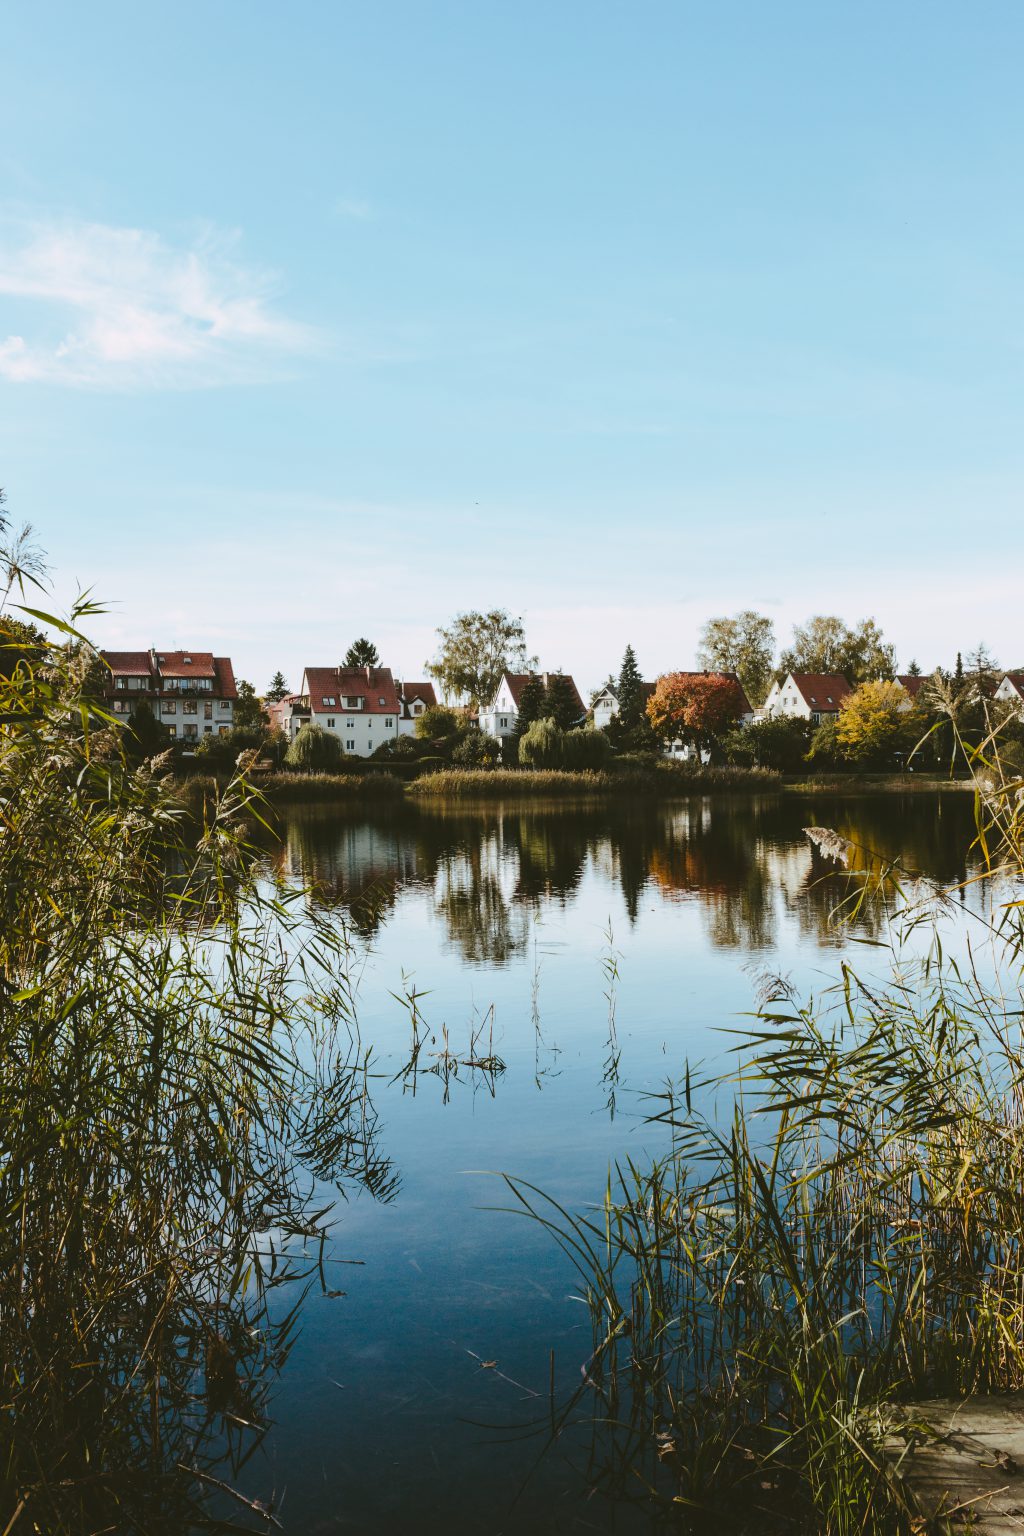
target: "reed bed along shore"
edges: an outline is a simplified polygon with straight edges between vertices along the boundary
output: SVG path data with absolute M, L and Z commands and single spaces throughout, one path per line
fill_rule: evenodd
M 573 1213 L 522 1181 L 506 1179 L 519 1210 L 548 1228 L 578 1270 L 593 1332 L 578 1391 L 552 1420 L 551 1433 L 580 1418 L 591 1424 L 594 1490 L 643 1504 L 670 1529 L 807 1536 L 915 1536 L 926 1529 L 883 1473 L 879 1452 L 887 1405 L 905 1400 L 1024 1389 L 1024 782 L 999 776 L 997 750 L 976 752 L 978 842 L 994 881 L 991 905 L 966 918 L 956 894 L 927 888 L 827 829 L 807 829 L 820 852 L 841 862 L 851 878 L 850 914 L 867 899 L 888 904 L 892 936 L 889 950 L 875 949 L 864 976 L 845 961 L 832 987 L 803 999 L 781 978 L 765 978 L 756 1020 L 737 1032 L 735 1071 L 706 1081 L 681 1062 L 678 1082 L 653 1099 L 649 1117 L 671 1128 L 671 1151 L 651 1164 L 616 1167 L 597 1209 Z M 942 921 L 950 916 L 976 923 L 978 932 L 951 954 Z
M 703 766 L 664 762 L 641 767 L 627 767 L 595 771 L 539 770 L 466 770 L 454 768 L 438 771 L 412 781 L 407 792 L 411 798 L 493 798 L 631 795 L 642 796 L 665 796 L 775 789 L 779 782 L 778 775 L 768 770 Z

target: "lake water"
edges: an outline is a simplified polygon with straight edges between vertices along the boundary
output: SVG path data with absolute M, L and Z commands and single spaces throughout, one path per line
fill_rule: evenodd
M 273 1429 L 239 1481 L 250 1497 L 277 1496 L 282 1524 L 291 1532 L 542 1533 L 646 1529 L 639 1517 L 588 1491 L 587 1432 L 582 1428 L 551 1449 L 546 1436 L 552 1356 L 557 1397 L 573 1391 L 589 1352 L 590 1326 L 570 1263 L 538 1225 L 492 1208 L 512 1203 L 496 1172 L 508 1171 L 575 1208 L 600 1199 L 611 1164 L 627 1156 L 641 1161 L 664 1148 L 664 1132 L 644 1119 L 656 1094 L 690 1062 L 722 1061 L 766 971 L 814 989 L 835 978 L 841 948 L 874 931 L 869 913 L 845 936 L 829 920 L 844 885 L 802 833 L 807 825 L 826 825 L 912 870 L 951 884 L 966 876 L 973 810 L 970 795 L 855 798 L 818 795 L 692 800 L 660 807 L 431 807 L 363 821 L 305 809 L 288 814 L 285 839 L 270 859 L 288 882 L 307 882 L 352 930 L 362 1042 L 372 1053 L 370 1089 L 378 1119 L 379 1151 L 390 1161 L 396 1191 L 384 1202 L 354 1190 L 339 1210 L 329 1260 L 330 1287 L 345 1294 L 308 1296 L 299 1337 L 274 1392 Z M 445 1050 L 458 1059 L 499 1057 L 502 1068 L 442 1070 Z M 420 1017 L 418 1071 L 410 1071 L 412 991 Z

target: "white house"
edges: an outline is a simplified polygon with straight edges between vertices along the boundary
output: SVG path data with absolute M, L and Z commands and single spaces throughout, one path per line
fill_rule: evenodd
M 523 691 L 532 678 L 539 678 L 545 690 L 557 678 L 564 678 L 571 690 L 580 720 L 584 718 L 587 711 L 573 679 L 570 675 L 557 673 L 527 674 L 514 674 L 505 672 L 502 677 L 492 702 L 479 710 L 479 727 L 484 733 L 502 740 L 515 734 L 519 705 Z
M 401 701 L 390 669 L 381 667 L 307 667 L 303 673 L 301 693 L 290 700 L 288 712 L 281 711 L 282 725 L 292 737 L 306 720 L 337 736 L 346 754 L 369 758 L 383 742 L 398 739 Z
M 594 727 L 603 731 L 619 713 L 619 699 L 611 688 L 606 686 L 595 697 L 591 707 L 594 719 Z M 653 692 L 655 684 L 641 683 L 641 694 L 645 704 Z
M 401 708 L 398 729 L 400 735 L 414 735 L 416 721 L 427 709 L 438 705 L 434 685 L 428 682 L 405 683 L 398 684 L 398 691 Z
M 822 719 L 837 718 L 843 699 L 853 692 L 846 678 L 837 674 L 789 673 L 782 682 L 773 682 L 761 712 L 763 717 L 784 716 L 802 718 L 817 726 Z
M 1004 674 L 994 695 L 996 700 L 1014 705 L 1018 710 L 1024 713 L 1024 672 L 1013 672 Z
M 102 651 L 98 653 L 109 669 L 105 693 L 112 714 L 128 717 L 142 701 L 148 704 L 155 719 L 162 723 L 173 737 L 193 742 L 205 735 L 224 734 L 232 727 L 237 690 L 231 659 L 199 651 L 158 651 L 154 648 L 147 651 L 128 652 Z

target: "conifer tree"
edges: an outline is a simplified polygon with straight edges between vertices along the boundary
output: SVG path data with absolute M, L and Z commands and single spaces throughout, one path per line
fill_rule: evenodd
M 264 695 L 265 702 L 278 702 L 285 698 L 289 692 L 288 683 L 279 669 L 274 675 Z
M 563 730 L 567 730 L 580 722 L 580 708 L 573 689 L 567 677 L 562 674 L 553 674 L 549 678 L 543 709 L 544 717 L 552 719 Z
M 515 734 L 517 739 L 521 738 L 531 724 L 545 715 L 545 690 L 542 678 L 536 674 L 531 674 L 521 693 L 517 713 Z
M 627 644 L 622 660 L 617 689 L 617 696 L 619 705 L 618 716 L 623 729 L 629 730 L 638 724 L 644 715 L 645 701 L 643 695 L 643 682 L 632 646 Z

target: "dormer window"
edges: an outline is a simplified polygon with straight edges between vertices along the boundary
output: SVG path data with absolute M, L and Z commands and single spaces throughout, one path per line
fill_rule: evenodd
M 191 657 L 185 656 L 183 659 L 183 665 L 191 665 L 192 661 Z
M 330 707 L 334 707 L 336 703 L 336 696 L 322 696 L 322 705 Z
M 380 706 L 384 706 L 386 703 L 386 697 L 380 696 L 378 701 Z

